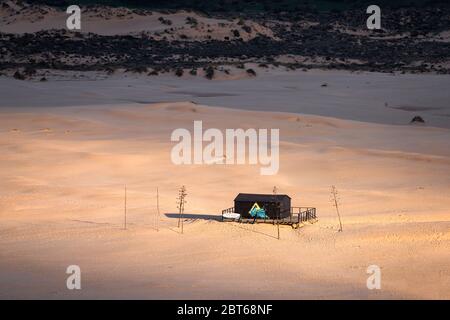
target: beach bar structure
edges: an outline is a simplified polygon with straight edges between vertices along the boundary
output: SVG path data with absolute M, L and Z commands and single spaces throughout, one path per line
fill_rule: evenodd
M 291 199 L 288 195 L 280 194 L 257 194 L 239 193 L 234 200 L 234 207 L 222 210 L 222 221 L 237 221 L 243 223 L 276 223 L 290 225 L 295 228 L 305 222 L 313 222 L 317 221 L 316 208 L 310 207 L 291 207 Z M 234 214 L 238 214 L 239 218 L 228 218 Z
M 270 219 L 287 218 L 290 214 L 291 202 L 291 198 L 286 195 L 260 194 L 255 194 L 239 193 L 234 200 L 234 212 L 239 213 L 242 218 L 253 219 L 253 218 L 250 214 L 251 209 L 256 205 L 260 208 L 264 209 L 267 216 Z

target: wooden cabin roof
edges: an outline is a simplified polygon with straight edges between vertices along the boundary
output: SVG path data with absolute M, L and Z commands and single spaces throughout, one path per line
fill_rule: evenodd
M 281 201 L 287 199 L 285 198 L 291 199 L 288 195 L 282 194 L 276 194 L 278 195 L 270 194 L 255 194 L 243 193 L 239 193 L 234 200 L 235 201 L 241 201 L 248 202 L 246 201 L 253 202 L 262 202 Z

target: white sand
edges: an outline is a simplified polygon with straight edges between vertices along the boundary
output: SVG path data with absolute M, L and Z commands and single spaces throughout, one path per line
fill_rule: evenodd
M 430 118 L 443 127 L 382 124 L 411 118 L 409 112 L 373 106 L 376 91 L 383 96 L 376 101 L 390 98 L 400 105 L 420 94 L 418 105 L 445 107 L 446 93 L 436 88 L 449 77 L 359 75 L 371 83 L 367 88 L 357 75 L 343 75 L 339 83 L 337 74 L 307 74 L 296 83 L 276 74 L 270 91 L 270 77 L 236 81 L 209 81 L 163 77 L 147 79 L 113 79 L 105 81 L 73 81 L 38 83 L 1 79 L 0 140 L 0 298 L 355 298 L 359 299 L 402 298 L 450 299 L 450 131 L 445 117 Z M 203 120 L 205 128 L 281 128 L 280 171 L 276 176 L 259 176 L 259 166 L 174 166 L 170 160 L 170 132 L 179 127 L 191 129 L 194 120 Z M 222 209 L 232 206 L 232 200 L 238 192 L 270 193 L 274 185 L 293 198 L 293 205 L 316 206 L 320 221 L 296 230 L 281 227 L 281 240 L 276 240 L 276 229 L 270 225 L 242 225 L 202 220 L 186 221 L 184 235 L 178 234 L 177 220 L 161 215 L 160 232 L 154 231 L 155 189 L 159 187 L 162 213 L 176 212 L 177 188 L 184 183 L 188 190 L 187 212 L 197 214 L 219 214 Z M 131 99 L 167 100 L 178 90 L 204 92 L 239 93 L 210 98 L 195 98 L 197 102 L 215 98 L 216 104 L 249 107 L 250 102 L 263 107 L 278 99 L 280 106 L 321 106 L 328 116 L 236 110 L 186 103 L 130 103 Z M 65 267 L 78 264 L 82 271 L 82 290 L 74 292 L 65 288 Z M 366 267 L 377 263 L 382 269 L 382 290 L 369 291 L 366 287 Z M 338 234 L 336 214 L 330 200 L 330 185 L 336 185 L 340 193 L 344 232 Z M 355 110 L 374 116 L 371 122 L 341 120 Z M 122 230 L 124 184 L 128 185 L 128 230 Z M 290 95 L 279 88 L 289 83 L 303 94 Z M 56 106 L 58 102 L 76 107 L 44 107 L 46 103 Z M 330 87 L 315 86 L 327 78 Z M 347 84 L 354 89 L 345 93 L 340 89 Z
M 211 81 L 201 77 L 186 75 L 182 78 L 169 75 L 157 76 L 140 76 L 129 73 L 118 73 L 102 81 L 72 81 L 63 73 L 59 76 L 46 76 L 52 81 L 48 83 L 36 81 L 12 81 L 5 77 L 0 77 L 0 85 L 1 107 L 33 107 L 95 105 L 119 105 L 127 103 L 145 104 L 169 101 L 190 101 L 207 105 L 252 110 L 275 111 L 310 114 L 384 124 L 408 125 L 414 116 L 421 115 L 429 126 L 450 128 L 450 77 L 446 75 L 396 75 L 377 73 L 352 73 L 341 71 L 328 72 L 317 70 L 307 72 L 297 71 L 286 72 L 278 69 L 257 69 L 254 64 L 246 64 L 246 68 L 255 68 L 258 77 L 242 79 L 238 81 L 216 80 Z M 86 78 L 94 80 L 100 76 L 94 72 L 82 74 Z M 218 78 L 224 74 L 217 73 Z M 328 87 L 321 87 L 326 83 Z

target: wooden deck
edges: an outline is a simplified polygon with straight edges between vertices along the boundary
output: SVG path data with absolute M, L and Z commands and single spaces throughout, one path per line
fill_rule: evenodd
M 226 213 L 230 213 L 234 212 L 234 207 L 222 210 L 222 221 L 233 221 L 241 223 L 265 223 L 285 225 L 289 225 L 293 228 L 298 228 L 302 223 L 307 222 L 313 223 L 318 221 L 316 213 L 316 208 L 310 207 L 291 207 L 290 216 L 285 218 L 275 219 L 260 219 L 248 218 L 230 219 L 223 216 Z

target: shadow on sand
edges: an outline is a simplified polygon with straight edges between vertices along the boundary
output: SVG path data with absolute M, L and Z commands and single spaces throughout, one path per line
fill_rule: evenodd
M 221 221 L 222 219 L 223 218 L 219 215 L 214 215 L 196 214 L 184 213 L 183 215 L 183 219 L 202 220 L 212 220 Z M 177 219 L 179 218 L 179 214 L 177 213 L 165 213 L 165 216 L 169 218 Z
M 221 215 L 214 215 L 196 214 L 192 214 L 186 213 L 184 214 L 183 215 L 183 219 L 194 220 L 209 220 L 222 221 L 222 219 Z M 250 225 L 253 226 L 258 224 L 241 224 L 237 223 L 239 224 L 228 224 L 232 227 L 240 229 L 265 236 L 276 239 L 278 239 L 277 236 L 272 235 L 264 232 L 252 229 L 246 227 L 246 225 Z M 166 217 L 174 219 L 178 219 L 180 214 L 176 213 L 165 213 Z M 170 228 L 173 232 L 181 233 L 178 229 L 174 229 Z

